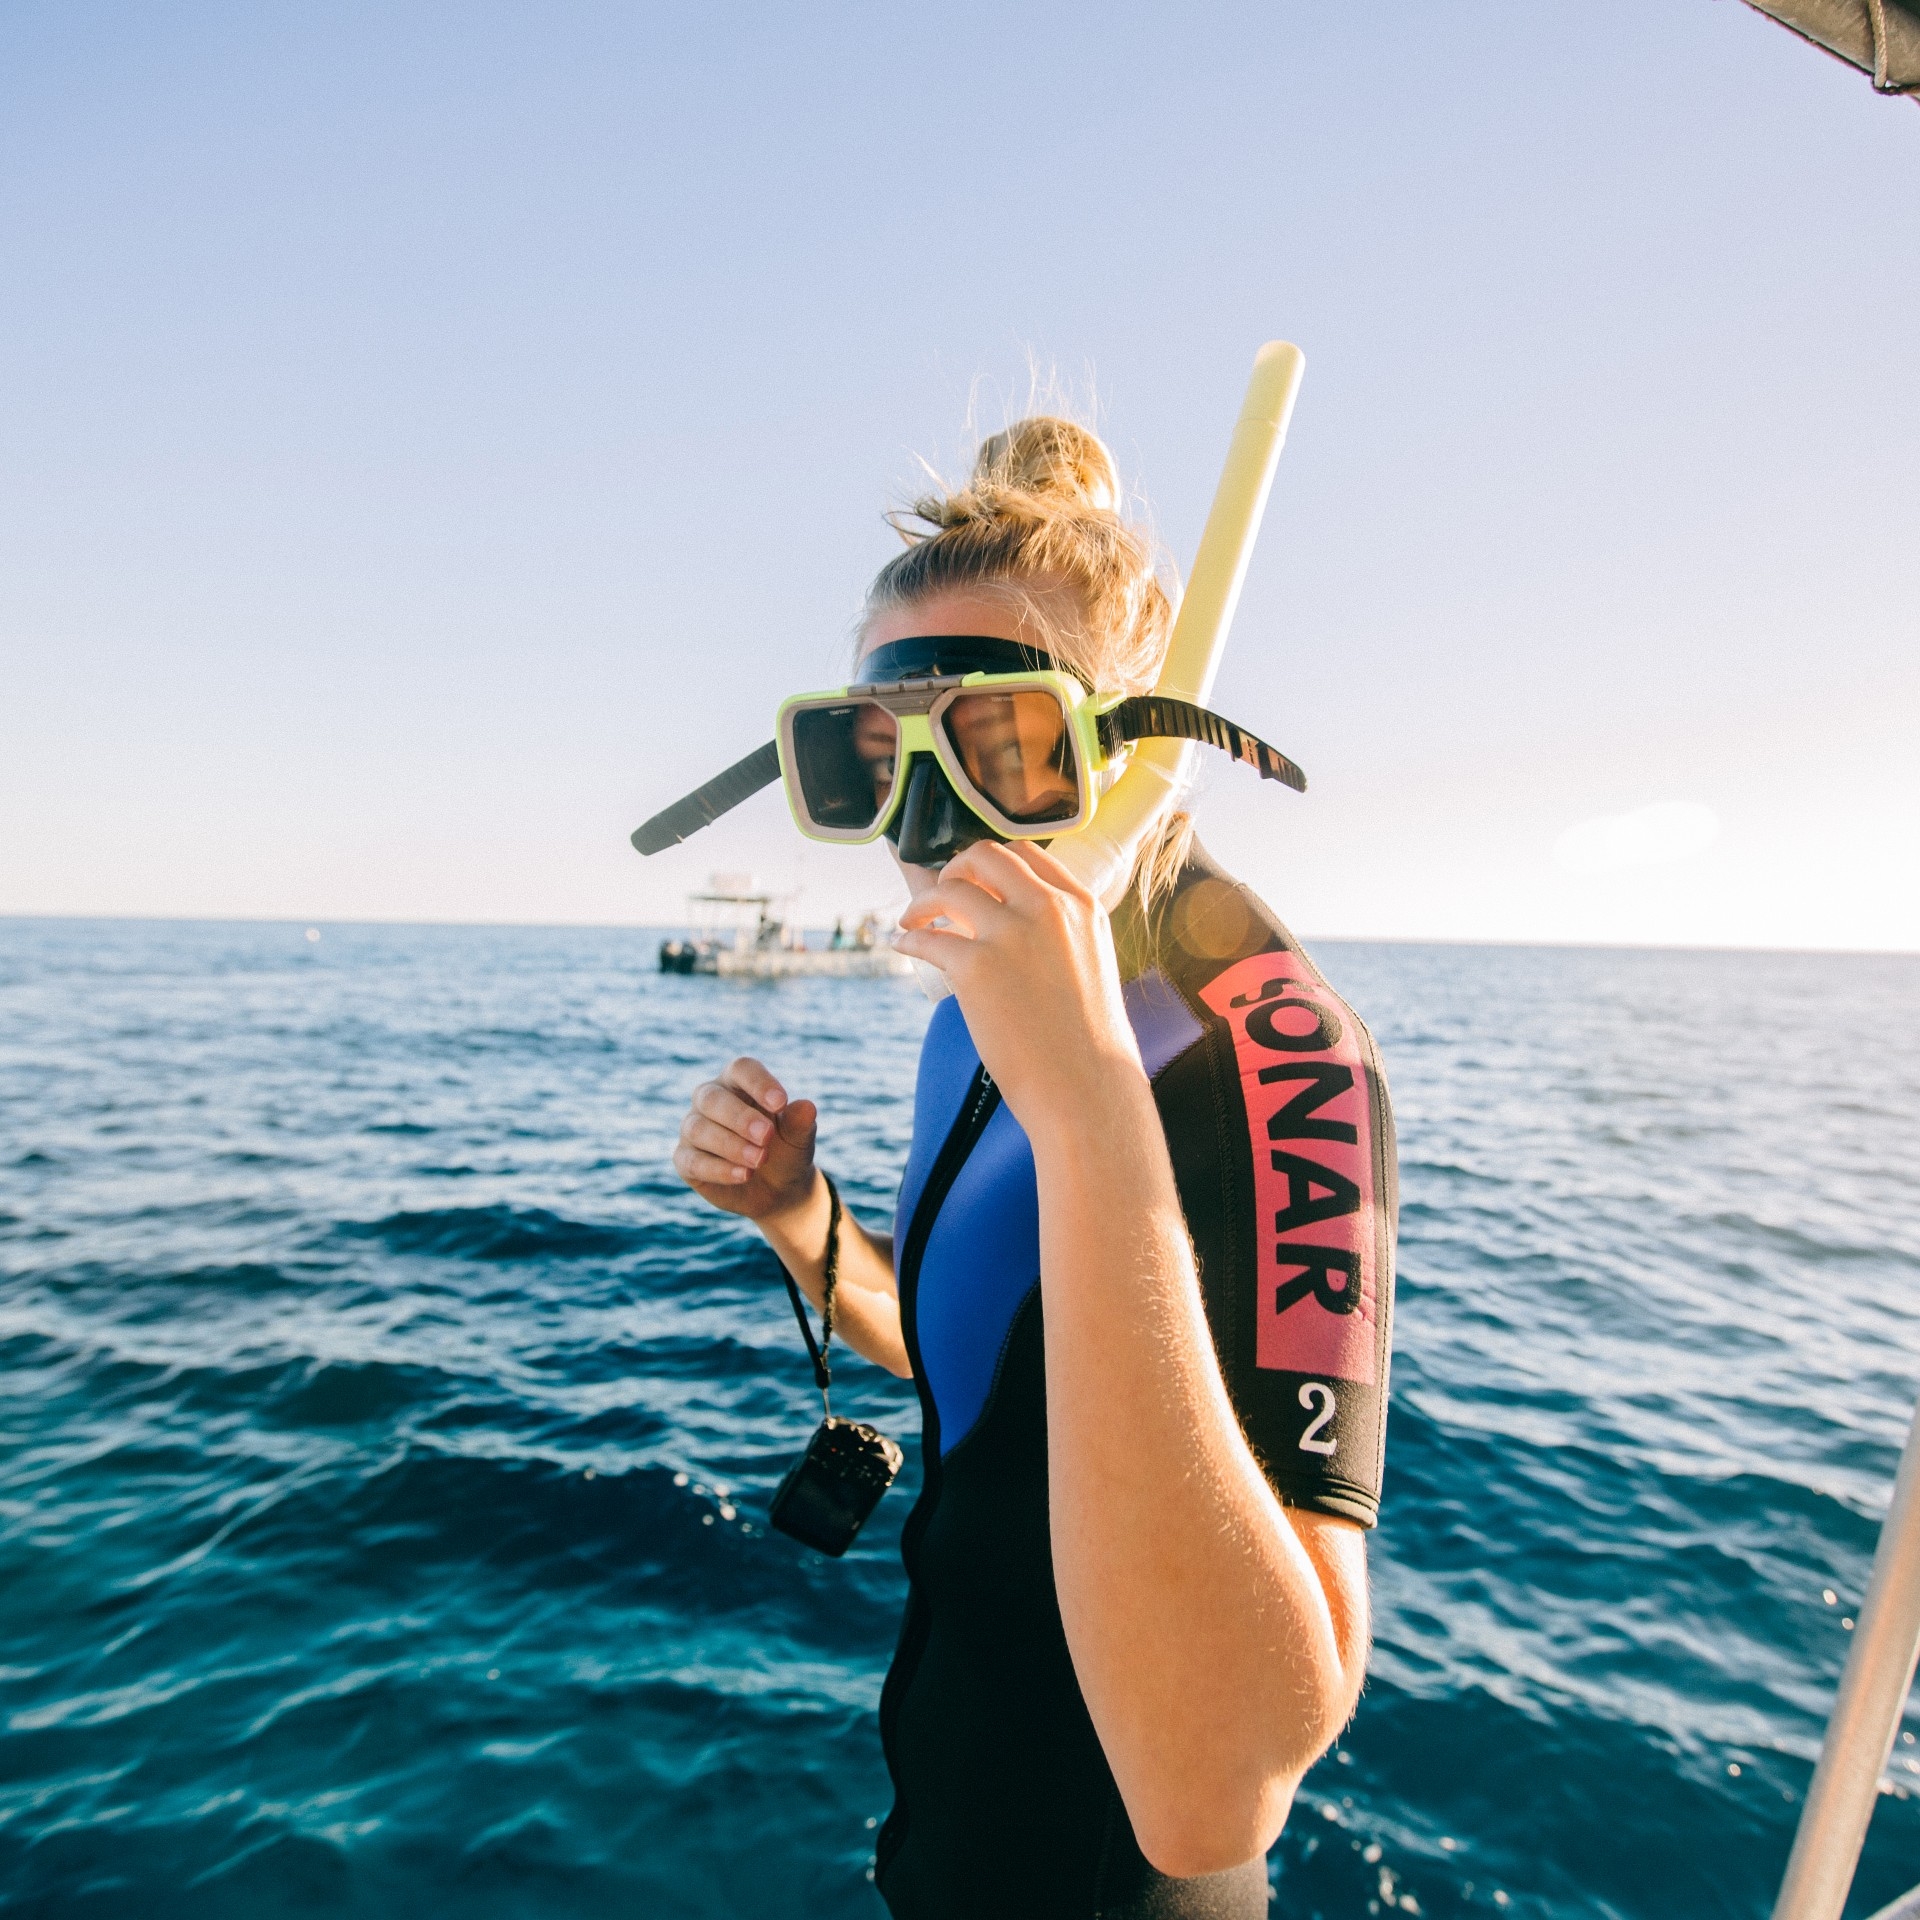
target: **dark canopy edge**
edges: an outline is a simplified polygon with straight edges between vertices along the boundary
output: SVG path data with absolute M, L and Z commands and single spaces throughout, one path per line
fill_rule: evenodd
M 1747 5 L 1781 23 L 1810 42 L 1870 75 L 1876 90 L 1889 94 L 1920 94 L 1920 10 L 1906 0 L 1747 0 Z

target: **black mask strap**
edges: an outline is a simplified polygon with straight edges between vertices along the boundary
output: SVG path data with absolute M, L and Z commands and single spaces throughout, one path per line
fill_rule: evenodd
M 1263 778 L 1276 780 L 1301 793 L 1307 789 L 1306 775 L 1294 762 L 1247 731 L 1207 709 L 1171 697 L 1151 694 L 1129 697 L 1098 718 L 1102 746 L 1110 755 L 1123 743 L 1144 738 L 1178 738 L 1208 744 L 1257 769 Z
M 875 686 L 975 672 L 1014 673 L 1051 670 L 1065 673 L 1087 685 L 1084 674 L 1036 646 L 992 637 L 958 635 L 954 636 L 916 636 L 876 647 L 862 659 L 856 671 L 858 685 Z
M 780 778 L 778 748 L 775 742 L 768 743 L 655 816 L 633 832 L 630 843 L 643 855 L 651 855 L 682 841 Z

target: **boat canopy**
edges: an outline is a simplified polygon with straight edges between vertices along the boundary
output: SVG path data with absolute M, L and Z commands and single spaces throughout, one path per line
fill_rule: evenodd
M 1879 92 L 1920 96 L 1920 5 L 1913 0 L 1746 0 L 1748 4 L 1824 50 L 1867 73 Z

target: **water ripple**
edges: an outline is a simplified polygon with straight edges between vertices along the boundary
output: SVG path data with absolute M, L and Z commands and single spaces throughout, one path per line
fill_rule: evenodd
M 923 1002 L 891 983 L 788 983 L 776 990 L 658 977 L 640 935 L 457 930 L 164 926 L 0 923 L 0 1912 L 41 1915 L 872 1915 L 868 1823 L 888 1801 L 871 1718 L 898 1619 L 900 1490 L 844 1563 L 825 1563 L 765 1530 L 766 1499 L 818 1412 L 773 1265 L 750 1232 L 693 1202 L 666 1166 L 680 1101 L 703 1072 L 749 1045 L 823 1104 L 825 1151 L 852 1206 L 884 1225 L 897 1187 Z M 1337 946 L 1318 957 L 1375 1025 L 1393 1078 L 1404 1154 L 1403 1268 L 1385 1522 L 1374 1540 L 1377 1654 L 1360 1717 L 1307 1783 L 1273 1861 L 1281 1910 L 1294 1914 L 1763 1915 L 1840 1667 L 1920 1364 L 1920 964 L 1908 960 Z M 1920 1746 L 1897 1746 L 1852 1913 L 1900 1892 L 1920 1855 Z M 910 1441 L 918 1420 L 902 1385 L 850 1367 L 846 1405 Z

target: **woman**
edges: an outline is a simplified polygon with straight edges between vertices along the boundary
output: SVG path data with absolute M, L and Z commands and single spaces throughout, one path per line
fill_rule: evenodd
M 1301 1778 L 1352 1713 L 1368 1649 L 1364 1532 L 1377 1515 L 1391 1293 L 1394 1163 L 1387 1095 L 1371 1039 L 1265 907 L 1211 865 L 1178 815 L 1142 857 L 1134 888 L 1111 916 L 1040 843 L 999 840 L 927 755 L 901 768 L 854 735 L 878 788 L 907 783 L 889 832 L 912 894 L 897 945 L 951 982 L 925 1041 L 896 1239 L 870 1234 L 846 1216 L 840 1238 L 835 1326 L 852 1346 L 920 1389 L 926 1480 L 903 1537 L 911 1598 L 880 1715 L 897 1800 L 876 1848 L 879 1890 L 901 1920 L 1264 1915 L 1265 1861 Z M 1121 516 L 1111 455 L 1070 421 L 1036 417 L 986 441 L 968 487 L 919 504 L 907 547 L 873 583 L 861 635 L 862 679 L 960 669 L 1016 642 L 1106 693 L 1152 687 L 1172 617 L 1145 541 Z M 711 1204 L 749 1218 L 818 1306 L 832 1203 L 814 1156 L 816 1108 L 746 1057 L 696 1091 L 674 1155 L 679 1173 Z M 1044 805 L 1046 769 L 1028 757 L 1024 800 Z

